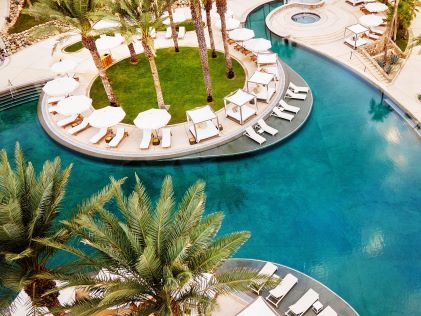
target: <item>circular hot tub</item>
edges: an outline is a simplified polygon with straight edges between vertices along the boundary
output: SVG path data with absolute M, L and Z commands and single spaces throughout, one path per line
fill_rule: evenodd
M 302 24 L 311 24 L 319 21 L 321 18 L 318 14 L 307 12 L 299 12 L 301 13 L 294 14 L 291 18 L 294 22 Z

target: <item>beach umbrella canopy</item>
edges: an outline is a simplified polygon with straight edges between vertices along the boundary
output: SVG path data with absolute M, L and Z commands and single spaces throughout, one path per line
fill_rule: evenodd
M 245 41 L 243 44 L 244 47 L 249 50 L 256 53 L 263 52 L 268 50 L 272 47 L 270 41 L 262 38 L 256 38 Z
M 171 116 L 166 109 L 150 109 L 143 112 L 139 113 L 134 122 L 137 127 L 141 129 L 150 129 L 154 130 L 158 129 L 167 125 L 171 118 Z
M 239 28 L 229 32 L 229 38 L 230 38 L 235 41 L 245 41 L 251 39 L 255 37 L 255 34 L 253 30 L 246 28 Z
M 370 12 L 383 12 L 387 10 L 388 8 L 388 6 L 382 3 L 378 2 L 373 2 L 365 5 L 365 8 Z
M 54 107 L 55 112 L 65 115 L 79 114 L 89 109 L 92 103 L 92 99 L 84 95 L 78 95 L 76 96 L 71 96 L 62 100 L 58 102 L 57 106 Z
M 102 20 L 101 20 L 94 24 L 93 29 L 95 30 L 99 30 L 118 27 L 121 25 L 118 21 L 108 20 L 104 20 L 106 19 Z
M 119 46 L 120 45 L 121 45 L 124 39 L 123 37 L 119 36 L 102 36 L 95 41 L 96 46 L 98 50 L 109 50 Z
M 364 15 L 359 18 L 359 23 L 367 27 L 374 27 L 378 26 L 383 23 L 383 19 L 379 16 L 372 14 L 368 15 Z
M 226 18 L 226 26 L 227 30 L 233 30 L 237 28 L 239 28 L 240 24 L 241 24 L 240 21 L 234 18 Z M 221 29 L 221 21 L 220 19 L 216 19 L 215 22 L 215 26 L 220 29 Z
M 66 73 L 71 71 L 75 69 L 77 65 L 77 63 L 73 60 L 68 59 L 56 63 L 52 65 L 51 70 L 56 73 Z
M 220 18 L 219 13 L 218 14 L 216 6 L 213 6 L 211 10 L 211 16 L 214 18 Z M 226 18 L 233 18 L 234 16 L 234 15 L 233 11 L 229 8 L 227 8 L 225 15 Z
M 178 8 L 173 11 L 173 17 L 174 23 L 181 23 L 189 19 L 191 19 L 191 15 L 190 10 L 188 10 L 185 8 Z M 166 25 L 170 25 L 170 21 L 168 17 L 168 12 L 167 12 L 162 16 L 165 18 L 167 18 L 162 22 Z
M 79 82 L 72 78 L 68 77 L 63 77 L 61 78 L 57 78 L 46 83 L 46 84 L 43 88 L 43 90 L 47 95 L 52 96 L 60 96 L 67 95 L 72 92 L 79 86 Z
M 121 107 L 107 106 L 106 107 L 96 110 L 92 112 L 88 119 L 88 123 L 92 126 L 98 128 L 106 128 L 111 127 L 121 122 L 124 118 L 126 114 Z

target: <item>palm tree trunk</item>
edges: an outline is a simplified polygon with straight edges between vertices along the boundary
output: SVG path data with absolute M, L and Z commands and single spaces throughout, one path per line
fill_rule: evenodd
M 207 27 L 210 40 L 210 44 L 212 52 L 212 58 L 216 58 L 217 57 L 213 34 L 211 17 L 210 10 L 211 9 L 206 8 L 206 15 Z
M 226 26 L 226 18 L 225 16 L 226 6 L 224 11 L 220 11 L 218 7 L 218 12 L 220 16 L 221 24 L 221 29 L 223 42 L 225 59 L 226 71 L 226 77 L 230 79 L 234 77 L 234 73 L 233 68 L 232 61 L 229 49 L 228 38 L 228 36 Z
M 206 40 L 205 38 L 204 31 L 202 25 L 202 16 L 201 12 L 200 3 L 198 0 L 190 0 L 190 7 L 193 20 L 195 24 L 195 29 L 198 42 L 200 58 L 201 62 L 204 79 L 205 86 L 207 95 L 207 102 L 212 102 L 213 99 L 212 94 L 212 87 L 210 74 L 209 69 Z
M 158 106 L 161 109 L 166 109 L 159 77 L 158 70 L 156 64 L 155 57 L 150 46 L 148 44 L 147 38 L 142 38 L 141 42 L 144 50 L 145 55 L 147 58 L 149 62 L 152 76 L 156 93 L 157 100 Z
M 55 281 L 43 279 L 36 279 L 26 286 L 24 289 L 25 292 L 30 298 L 34 307 L 47 307 L 50 311 L 62 307 L 58 298 L 58 293 L 53 293 L 46 295 L 44 294 L 56 288 L 56 284 Z M 51 313 L 55 316 L 62 316 L 66 313 L 61 311 L 60 312 L 56 312 Z
M 174 25 L 174 21 L 172 9 L 171 5 L 168 6 L 168 10 L 170 25 L 172 33 L 172 36 L 174 44 L 175 52 L 179 52 L 178 37 L 175 24 Z
M 395 3 L 394 12 L 392 20 L 393 32 L 393 41 L 396 41 L 397 33 L 399 24 L 398 21 L 398 12 L 399 0 L 396 0 Z
M 127 46 L 129 50 L 131 58 L 130 56 L 130 62 L 133 64 L 137 64 L 138 62 L 137 54 L 136 53 L 133 42 L 132 42 L 127 45 Z
M 94 37 L 90 36 L 82 35 L 82 42 L 84 47 L 88 49 L 92 57 L 96 67 L 99 73 L 99 76 L 101 80 L 108 98 L 110 105 L 118 106 L 117 100 L 112 88 L 109 78 L 103 65 L 100 56 L 96 47 Z

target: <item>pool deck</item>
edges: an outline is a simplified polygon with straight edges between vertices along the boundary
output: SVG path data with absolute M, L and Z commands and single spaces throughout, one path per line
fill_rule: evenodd
M 311 288 L 319 294 L 319 300 L 325 307 L 329 305 L 336 311 L 338 315 L 345 316 L 355 316 L 360 315 L 346 301 L 337 294 L 321 283 L 305 274 L 289 267 L 275 263 L 278 268 L 276 275 L 282 279 L 286 274 L 290 273 L 298 278 L 298 282 L 280 303 L 278 309 L 271 305 L 279 315 L 284 315 L 290 305 L 294 304 L 307 290 Z M 220 305 L 220 309 L 212 313 L 213 316 L 234 316 L 240 311 L 257 298 L 257 295 L 250 291 L 250 292 L 241 293 L 234 297 L 223 296 L 217 300 Z M 250 259 L 230 259 L 222 266 L 221 270 L 236 268 L 250 268 L 259 270 L 266 263 L 265 261 Z M 317 314 L 311 309 L 304 314 L 307 316 L 314 316 Z M 264 289 L 261 293 L 262 298 L 268 296 L 268 289 Z M 228 304 L 229 308 L 225 309 Z

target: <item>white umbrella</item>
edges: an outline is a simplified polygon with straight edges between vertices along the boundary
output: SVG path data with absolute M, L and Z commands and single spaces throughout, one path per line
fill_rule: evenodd
M 154 130 L 158 129 L 167 125 L 171 118 L 171 116 L 166 109 L 150 109 L 143 112 L 139 113 L 134 122 L 137 127 L 141 129 L 150 129 Z
M 100 30 L 109 28 L 113 28 L 118 27 L 121 25 L 118 21 L 108 20 L 101 20 L 97 22 L 93 27 L 94 30 Z
M 62 78 L 57 78 L 46 83 L 46 84 L 43 88 L 43 90 L 47 95 L 52 96 L 60 96 L 67 95 L 72 92 L 79 86 L 79 82 L 72 78 L 68 77 L 60 77 Z
M 383 19 L 379 16 L 372 14 L 368 15 L 364 15 L 359 18 L 359 23 L 367 27 L 374 27 L 378 26 L 383 23 Z
M 233 30 L 239 27 L 241 23 L 240 21 L 234 18 L 226 18 L 226 29 L 229 30 Z M 215 26 L 220 29 L 222 28 L 221 25 L 221 21 L 220 19 L 216 19 L 215 22 Z
M 54 107 L 55 112 L 65 115 L 79 114 L 89 109 L 92 103 L 92 99 L 84 95 L 78 95 L 76 96 L 71 96 L 62 100 L 58 102 L 57 106 Z
M 255 38 L 244 42 L 243 45 L 245 48 L 255 53 L 264 52 L 268 50 L 272 47 L 270 41 L 262 38 Z
M 111 127 L 121 122 L 124 118 L 126 114 L 122 108 L 120 107 L 106 106 L 106 107 L 96 110 L 90 115 L 88 119 L 88 123 L 92 126 L 98 128 L 106 128 Z
M 253 30 L 246 28 L 239 28 L 229 32 L 229 38 L 235 41 L 245 41 L 251 39 L 255 37 L 255 34 Z
M 365 8 L 370 12 L 383 12 L 387 10 L 388 8 L 388 6 L 382 3 L 378 2 L 373 2 L 365 5 Z
M 95 42 L 97 49 L 102 51 L 105 50 L 109 50 L 113 48 L 117 47 L 122 44 L 123 40 L 124 40 L 123 37 L 119 36 L 103 36 L 99 38 L 98 38 Z
M 211 11 L 211 16 L 214 18 L 220 18 L 219 13 L 218 14 L 216 6 L 214 6 Z M 233 18 L 234 16 L 234 15 L 233 11 L 229 8 L 227 8 L 225 15 L 226 18 Z
M 181 23 L 189 19 L 191 19 L 191 14 L 189 14 L 190 10 L 186 11 L 186 9 L 184 8 L 178 8 L 173 11 L 173 17 L 174 23 Z M 164 24 L 169 25 L 170 23 L 169 17 L 163 21 Z M 167 13 L 162 17 L 168 17 L 168 13 Z
M 56 63 L 52 65 L 51 70 L 56 73 L 66 73 L 71 71 L 75 69 L 77 65 L 77 64 L 75 61 L 68 59 Z

